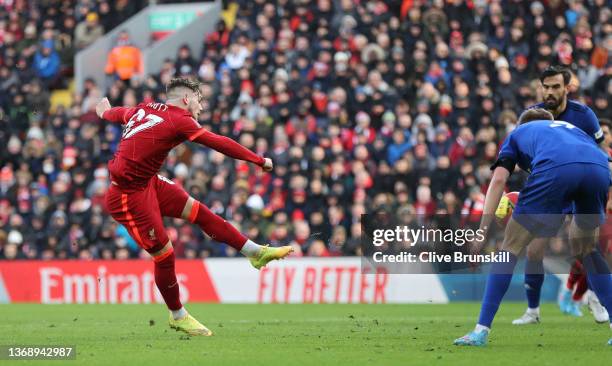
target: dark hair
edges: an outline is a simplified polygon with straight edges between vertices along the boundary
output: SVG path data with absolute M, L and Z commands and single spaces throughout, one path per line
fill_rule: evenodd
M 607 126 L 612 132 L 612 121 L 610 119 L 604 118 L 600 118 L 602 119 L 599 119 L 600 126 Z
M 570 84 L 569 83 L 571 79 L 571 72 L 566 67 L 560 66 L 548 66 L 542 73 L 539 78 L 542 83 L 543 83 L 544 79 L 550 77 L 555 76 L 559 74 L 562 74 L 564 82 L 565 85 Z
M 196 79 L 177 78 L 173 78 L 166 86 L 166 93 L 169 93 L 173 89 L 182 87 L 190 90 L 195 93 L 199 92 L 200 82 Z
M 536 120 L 549 120 L 554 121 L 554 116 L 550 112 L 545 109 L 541 108 L 535 108 L 529 109 L 524 111 L 520 116 L 518 120 L 518 125 L 522 124 Z

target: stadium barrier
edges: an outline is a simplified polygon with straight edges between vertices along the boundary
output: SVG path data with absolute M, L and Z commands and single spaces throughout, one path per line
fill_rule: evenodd
M 361 260 L 357 257 L 340 257 L 336 258 L 296 258 L 274 263 L 259 272 L 252 268 L 244 258 L 216 258 L 204 260 L 178 260 L 176 266 L 182 301 L 188 302 L 233 303 L 446 303 L 450 301 L 480 301 L 484 287 L 485 275 L 388 274 L 381 270 L 376 273 L 362 274 Z M 111 303 L 134 304 L 164 302 L 154 283 L 154 270 L 152 260 L 128 260 L 124 261 L 0 261 L 0 303 L 23 302 L 51 304 L 90 303 Z M 544 301 L 554 301 L 561 281 L 556 275 L 548 275 L 542 292 Z M 516 275 L 506 299 L 524 301 L 522 276 Z

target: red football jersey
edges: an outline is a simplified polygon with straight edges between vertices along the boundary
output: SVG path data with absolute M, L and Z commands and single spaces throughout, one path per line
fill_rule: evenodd
M 148 181 L 157 174 L 170 150 L 179 144 L 187 140 L 192 141 L 199 136 L 207 132 L 191 115 L 188 111 L 175 106 L 158 103 L 142 103 L 133 108 L 127 107 L 115 107 L 104 113 L 104 118 L 111 121 L 120 122 L 124 127 L 120 143 L 113 159 L 109 161 L 108 166 L 112 181 L 123 189 L 140 190 L 147 186 Z

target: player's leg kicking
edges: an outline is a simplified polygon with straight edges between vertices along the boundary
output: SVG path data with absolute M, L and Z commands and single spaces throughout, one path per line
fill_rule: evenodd
M 162 176 L 158 176 L 155 180 L 157 196 L 160 204 L 161 212 L 164 217 L 182 218 L 197 225 L 208 235 L 216 241 L 226 243 L 247 257 L 252 265 L 259 270 L 271 261 L 286 258 L 293 250 L 292 246 L 274 247 L 263 246 L 253 242 L 242 234 L 228 222 L 219 216 L 211 212 L 207 206 L 191 197 L 186 192 L 171 181 Z
M 248 239 L 222 218 L 214 214 L 203 204 L 190 197 L 184 190 L 171 181 L 162 176 L 152 178 L 156 199 L 159 204 L 161 215 L 165 217 L 182 218 L 198 225 L 207 234 L 216 240 L 228 244 L 248 257 L 251 263 L 258 270 L 272 260 L 281 259 L 290 254 L 294 250 L 290 246 L 275 248 L 261 246 Z M 171 312 L 169 323 L 172 328 L 194 335 L 212 335 L 211 331 L 186 312 L 182 306 L 179 311 L 175 311 L 169 306 Z M 162 283 L 163 287 L 176 283 L 174 271 L 175 258 L 173 253 L 161 263 L 168 269 L 167 276 L 172 276 L 171 284 Z M 174 302 L 174 307 L 178 307 L 178 285 L 175 285 L 176 293 L 172 297 L 171 302 Z M 171 245 L 168 241 L 167 250 L 173 252 Z

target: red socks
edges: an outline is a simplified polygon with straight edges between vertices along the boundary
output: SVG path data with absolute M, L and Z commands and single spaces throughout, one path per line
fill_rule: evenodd
M 172 249 L 170 251 L 154 259 L 155 263 L 155 282 L 165 302 L 170 310 L 178 310 L 182 308 L 182 305 L 180 301 L 179 290 L 179 285 L 175 273 L 175 255 Z
M 247 240 L 247 238 L 225 220 L 211 212 L 206 206 L 195 200 L 189 216 L 189 221 L 196 224 L 208 235 L 215 240 L 221 242 L 225 243 L 240 251 Z M 154 258 L 155 264 L 155 282 L 163 298 L 169 309 L 175 311 L 182 308 L 179 295 L 179 286 L 175 272 L 175 255 L 172 248 L 167 252 Z
M 583 273 L 580 277 L 576 283 L 576 287 L 574 292 L 572 298 L 575 301 L 579 301 L 581 300 L 588 289 L 587 279 L 587 275 Z
M 567 286 L 568 290 L 573 291 L 572 299 L 575 301 L 580 301 L 588 289 L 587 278 L 586 274 L 584 271 L 582 263 L 577 260 L 572 264 L 566 286 Z
M 189 217 L 189 221 L 199 226 L 209 236 L 216 241 L 228 244 L 237 250 L 240 251 L 247 240 L 248 239 L 235 228 L 225 220 L 213 213 L 204 205 L 197 201 L 193 205 Z
M 583 269 L 582 264 L 579 260 L 575 260 L 570 269 L 569 276 L 566 284 L 567 288 L 571 291 L 574 287 L 576 283 L 580 280 L 580 278 L 583 273 Z

